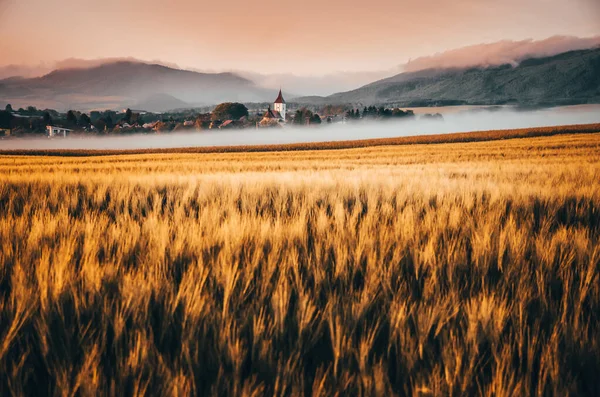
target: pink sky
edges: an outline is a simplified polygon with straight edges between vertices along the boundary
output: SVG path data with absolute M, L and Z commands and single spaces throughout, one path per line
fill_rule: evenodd
M 241 70 L 269 73 L 323 74 L 338 71 L 383 70 L 417 58 L 460 47 L 503 40 L 542 39 L 556 35 L 588 37 L 600 35 L 600 1 L 594 0 L 382 0 L 377 2 L 330 0 L 281 1 L 265 0 L 256 2 L 239 0 L 219 1 L 179 0 L 0 0 L 0 65 L 52 63 L 68 58 L 132 57 L 145 60 L 159 60 L 184 67 L 210 71 Z

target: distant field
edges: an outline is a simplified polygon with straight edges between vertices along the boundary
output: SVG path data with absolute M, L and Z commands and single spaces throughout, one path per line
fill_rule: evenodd
M 0 155 L 37 155 L 45 156 L 49 155 L 62 156 L 91 156 L 121 154 L 181 153 L 224 153 L 247 152 L 299 151 L 308 150 L 326 150 L 358 148 L 377 146 L 431 144 L 488 141 L 530 137 L 551 136 L 563 134 L 600 132 L 600 124 L 579 124 L 562 126 L 481 131 L 398 137 L 394 138 L 385 138 L 339 141 L 302 143 L 285 144 L 197 147 L 146 149 L 122 150 L 89 150 L 67 149 L 37 150 L 3 150 L 0 144 Z
M 497 396 L 540 395 L 600 395 L 600 132 L 599 125 L 478 133 L 325 144 L 286 147 L 282 151 L 214 148 L 131 154 L 61 152 L 54 156 L 0 156 L 0 395 L 190 395 L 474 395 Z

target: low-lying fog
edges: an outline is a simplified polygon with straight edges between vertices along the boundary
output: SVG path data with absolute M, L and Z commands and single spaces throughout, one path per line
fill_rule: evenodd
M 298 128 L 290 127 L 273 129 L 217 130 L 194 132 L 151 134 L 135 134 L 122 136 L 90 137 L 15 139 L 9 138 L 0 141 L 0 150 L 23 149 L 140 149 L 217 146 L 277 144 L 366 139 L 476 131 L 594 123 L 600 123 L 600 105 L 587 105 L 545 109 L 532 111 L 519 111 L 507 108 L 493 109 L 474 109 L 457 111 L 451 108 L 440 108 L 434 109 L 443 114 L 443 121 L 421 119 L 418 111 L 415 119 L 392 122 L 364 122 L 340 124 L 323 124 L 319 127 L 311 128 Z

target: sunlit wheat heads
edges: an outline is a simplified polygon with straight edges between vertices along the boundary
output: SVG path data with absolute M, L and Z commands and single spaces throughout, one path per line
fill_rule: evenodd
M 0 395 L 17 395 L 414 395 L 559 396 L 600 394 L 600 183 L 600 134 L 572 135 L 488 142 L 374 147 L 340 150 L 255 153 L 153 154 L 94 157 L 0 157 Z

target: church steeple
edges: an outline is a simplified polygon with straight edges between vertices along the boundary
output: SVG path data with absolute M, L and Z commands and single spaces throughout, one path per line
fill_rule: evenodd
M 273 109 L 279 113 L 281 117 L 281 118 L 285 123 L 286 117 L 287 106 L 282 94 L 282 90 L 280 89 L 277 97 L 275 101 L 274 100 L 274 105 Z
M 274 103 L 277 104 L 284 104 L 286 103 L 282 95 L 282 92 L 280 88 L 278 96 Z

